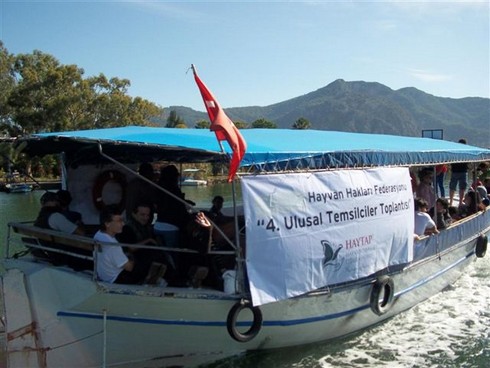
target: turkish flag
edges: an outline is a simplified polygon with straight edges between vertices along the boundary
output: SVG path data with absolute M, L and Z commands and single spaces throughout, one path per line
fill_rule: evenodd
M 238 169 L 240 163 L 246 151 L 247 146 L 243 137 L 232 121 L 225 113 L 213 95 L 198 76 L 193 66 L 192 67 L 195 79 L 202 96 L 205 106 L 211 122 L 210 130 L 215 132 L 218 141 L 226 140 L 232 149 L 233 153 L 229 169 L 228 182 L 232 181 Z

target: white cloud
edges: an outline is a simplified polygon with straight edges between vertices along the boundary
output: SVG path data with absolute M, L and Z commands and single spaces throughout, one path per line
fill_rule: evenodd
M 450 80 L 452 80 L 453 76 L 448 74 L 444 74 L 434 73 L 429 71 L 416 69 L 413 69 L 409 70 L 410 75 L 415 78 L 424 82 L 435 83 L 440 82 L 444 82 Z

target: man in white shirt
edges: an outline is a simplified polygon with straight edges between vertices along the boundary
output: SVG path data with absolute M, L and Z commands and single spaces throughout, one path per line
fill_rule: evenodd
M 148 266 L 140 267 L 134 261 L 129 259 L 125 254 L 121 246 L 101 245 L 101 251 L 97 254 L 97 258 L 96 266 L 97 274 L 100 280 L 111 283 L 130 284 L 138 284 L 143 282 L 148 272 Z M 116 206 L 107 206 L 101 211 L 100 218 L 100 224 L 101 228 L 94 236 L 95 240 L 105 243 L 118 243 L 117 239 L 115 238 L 116 234 L 122 233 L 124 222 L 121 211 Z
M 421 236 L 440 233 L 437 229 L 436 224 L 427 212 L 428 210 L 428 206 L 427 201 L 421 198 L 417 198 L 414 200 L 415 206 L 415 227 L 414 232 L 417 236 Z

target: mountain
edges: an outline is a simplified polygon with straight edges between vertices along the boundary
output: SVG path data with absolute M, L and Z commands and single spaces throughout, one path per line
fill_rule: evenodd
M 312 129 L 401 135 L 406 136 L 420 136 L 423 129 L 442 129 L 444 140 L 456 141 L 461 138 L 466 138 L 469 144 L 484 147 L 490 147 L 490 99 L 474 97 L 457 99 L 437 97 L 411 87 L 394 90 L 379 83 L 358 81 L 349 82 L 339 79 L 326 86 L 315 91 L 292 99 L 264 107 L 257 106 L 226 108 L 226 113 L 234 121 L 242 121 L 249 124 L 261 118 L 277 123 L 278 128 L 291 128 L 295 121 L 302 117 L 309 121 Z M 172 106 L 165 109 L 164 119 L 172 109 L 186 122 L 189 127 L 194 127 L 197 121 L 208 120 L 207 114 L 182 106 Z M 165 125 L 165 121 L 159 123 Z

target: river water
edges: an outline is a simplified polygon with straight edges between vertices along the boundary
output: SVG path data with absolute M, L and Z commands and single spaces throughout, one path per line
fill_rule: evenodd
M 487 257 L 475 261 L 456 284 L 425 302 L 377 326 L 333 342 L 325 342 L 307 346 L 247 354 L 211 364 L 207 368 L 322 368 L 334 367 L 365 368 L 375 367 L 404 368 L 412 367 L 417 368 L 490 368 L 490 256 L 487 252 Z M 6 237 L 6 224 L 10 221 L 26 221 L 34 219 L 39 209 L 39 198 L 43 192 L 37 191 L 26 194 L 12 194 L 0 193 L 0 237 L 3 241 L 0 247 L 3 255 L 3 247 Z M 194 200 L 199 207 L 208 208 L 214 195 L 221 194 L 225 199 L 225 203 L 231 203 L 232 198 L 229 190 L 224 186 L 215 185 L 211 187 L 185 188 L 186 198 Z

